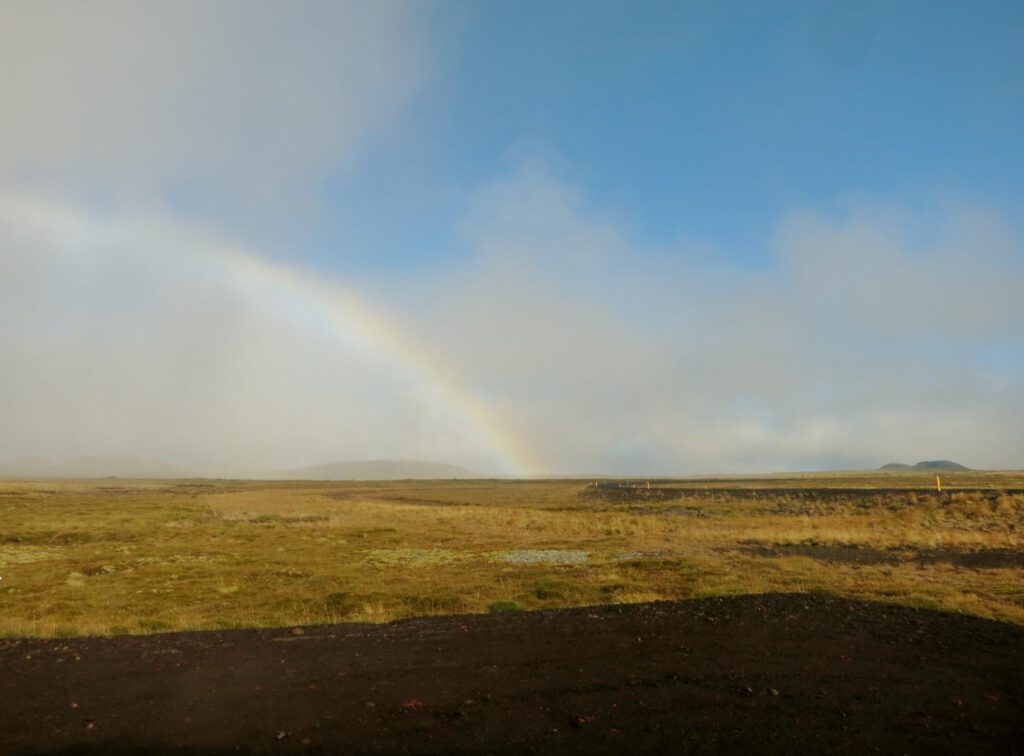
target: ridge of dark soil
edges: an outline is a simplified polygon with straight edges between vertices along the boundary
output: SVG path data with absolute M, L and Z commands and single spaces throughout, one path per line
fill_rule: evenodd
M 0 754 L 443 753 L 1024 753 L 1024 628 L 967 616 L 810 594 L 770 594 L 634 605 L 416 619 L 384 625 L 347 625 L 71 639 L 0 639 Z
M 654 485 L 649 487 L 614 483 L 601 483 L 584 489 L 578 494 L 581 498 L 621 503 L 653 501 L 657 502 L 681 499 L 704 501 L 713 501 L 726 499 L 762 501 L 773 504 L 808 502 L 891 504 L 893 498 L 903 505 L 910 494 L 925 502 L 944 503 L 956 494 L 968 494 L 993 502 L 1001 496 L 1024 494 L 1021 488 L 967 486 L 947 487 L 941 493 L 929 488 L 893 487 L 729 487 L 723 486 L 701 487 L 685 487 Z
M 1024 567 L 1024 549 L 1002 548 L 963 549 L 949 548 L 914 549 L 910 548 L 890 549 L 881 549 L 852 545 L 800 544 L 766 544 L 751 543 L 743 546 L 741 550 L 750 555 L 770 558 L 775 557 L 802 556 L 830 563 L 869 565 L 915 563 L 921 565 L 944 563 L 972 569 L 994 569 Z

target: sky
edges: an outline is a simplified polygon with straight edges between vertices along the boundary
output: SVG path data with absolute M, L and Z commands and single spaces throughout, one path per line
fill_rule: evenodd
M 1017 2 L 478 2 L 325 2 L 97 0 L 88 3 L 0 1 L 0 464 L 140 459 L 216 474 L 245 474 L 349 460 L 410 459 L 451 463 L 494 475 L 666 475 L 867 468 L 944 457 L 978 468 L 1024 468 L 1024 6 Z

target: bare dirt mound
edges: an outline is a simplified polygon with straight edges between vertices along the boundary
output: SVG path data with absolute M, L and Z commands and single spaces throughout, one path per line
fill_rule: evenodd
M 103 754 L 548 752 L 553 753 L 1024 753 L 1024 628 L 962 616 L 818 596 L 792 594 L 737 597 L 642 605 L 413 620 L 382 626 L 359 625 L 58 640 L 0 640 L 0 754 Z

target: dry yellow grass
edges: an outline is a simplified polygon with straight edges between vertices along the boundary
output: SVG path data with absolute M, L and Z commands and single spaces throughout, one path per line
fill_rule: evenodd
M 166 481 L 0 481 L 0 634 L 46 636 L 387 620 L 410 616 L 624 602 L 768 591 L 818 591 L 947 609 L 1024 623 L 1024 494 L 1008 492 L 1024 485 L 1021 475 L 969 473 L 959 484 L 997 488 L 959 492 L 955 475 L 941 498 L 928 491 L 927 476 L 855 476 L 729 481 L 677 481 L 659 487 L 694 489 L 681 498 L 599 492 L 578 481 L 505 481 L 346 483 Z M 836 495 L 834 490 L 881 487 L 907 487 L 906 492 Z M 994 558 L 973 565 L 964 555 Z

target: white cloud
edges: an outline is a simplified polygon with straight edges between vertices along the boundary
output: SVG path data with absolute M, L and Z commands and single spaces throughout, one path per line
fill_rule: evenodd
M 485 189 L 466 231 L 474 262 L 427 287 L 434 297 L 415 312 L 423 338 L 450 352 L 465 374 L 503 400 L 521 433 L 556 470 L 646 472 L 815 468 L 949 457 L 977 466 L 1020 466 L 1024 451 L 1024 431 L 1014 419 L 1024 415 L 1024 303 L 1015 293 L 1024 289 L 1020 239 L 990 215 L 960 209 L 924 243 L 911 243 L 912 216 L 865 207 L 830 217 L 805 211 L 780 220 L 777 265 L 763 273 L 710 265 L 705 250 L 678 249 L 674 256 L 642 250 L 540 165 L 528 162 L 522 171 Z M 991 354 L 1017 354 L 1017 368 L 989 360 Z
M 36 458 L 59 462 L 79 458 L 142 458 L 211 471 L 248 472 L 343 460 L 383 458 L 443 460 L 504 472 L 502 450 L 441 382 L 443 378 L 409 352 L 384 315 L 364 306 L 353 292 L 305 272 L 272 264 L 201 230 L 158 216 L 97 217 L 94 213 L 21 195 L 0 196 L 0 417 L 0 462 Z
M 839 222 L 810 213 L 799 213 L 785 220 L 779 240 L 779 253 L 809 306 L 828 314 L 830 320 L 817 320 L 820 326 L 844 328 L 885 340 L 897 335 L 908 341 L 972 342 L 993 341 L 1019 334 L 1024 325 L 1018 290 L 1024 271 L 1019 254 L 1019 243 L 997 217 L 961 208 L 952 208 L 940 238 L 914 244 L 904 223 L 870 212 L 853 212 Z
M 273 0 L 175 0 L 97 0 L 87 3 L 3 0 L 0 4 L 0 111 L 0 178 L 100 200 L 137 203 L 169 196 L 213 214 L 240 213 L 256 224 L 272 208 L 276 217 L 297 212 L 314 200 L 316 184 L 392 125 L 429 76 L 430 53 L 418 5 L 385 0 L 370 2 L 280 2 Z
M 1024 303 L 1012 294 L 1024 287 L 1020 239 L 988 215 L 960 211 L 925 241 L 913 241 L 913 222 L 865 208 L 828 216 L 804 212 L 779 220 L 777 265 L 761 272 L 710 264 L 705 250 L 650 254 L 537 163 L 486 188 L 465 221 L 469 260 L 418 280 L 415 297 L 380 279 L 375 309 L 345 304 L 344 314 L 371 325 L 347 330 L 323 321 L 324 298 L 353 299 L 350 290 L 307 272 L 269 265 L 243 249 L 167 217 L 111 214 L 10 194 L 0 199 L 0 458 L 144 457 L 180 464 L 274 468 L 344 459 L 425 458 L 501 471 L 501 451 L 466 411 L 466 396 L 491 409 L 493 416 L 546 471 L 637 474 L 804 469 L 944 457 L 982 467 L 1020 467 L 1024 446 Z

